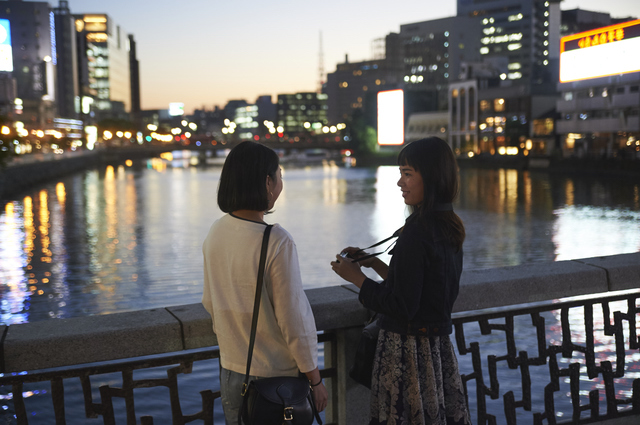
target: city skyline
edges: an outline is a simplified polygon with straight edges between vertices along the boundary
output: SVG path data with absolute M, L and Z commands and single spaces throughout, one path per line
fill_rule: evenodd
M 400 29 L 403 24 L 456 16 L 456 2 L 440 3 L 436 8 L 425 7 L 424 2 L 409 0 L 397 1 L 392 9 L 380 0 L 366 2 L 366 10 L 356 4 L 330 0 L 320 9 L 310 3 L 285 0 L 265 4 L 255 1 L 233 4 L 200 0 L 187 0 L 177 5 L 166 0 L 149 3 L 114 0 L 107 3 L 97 0 L 69 0 L 69 8 L 73 14 L 105 13 L 126 32 L 133 34 L 136 41 L 141 77 L 142 109 L 167 109 L 170 102 L 185 103 L 185 113 L 190 114 L 194 109 L 222 107 L 231 99 L 243 99 L 252 104 L 259 95 L 272 95 L 317 90 L 319 77 L 320 36 L 322 32 L 323 65 L 325 74 L 335 71 L 337 64 L 345 61 L 346 54 L 351 62 L 372 59 L 372 42 Z M 633 0 L 619 0 L 603 6 L 598 0 L 571 0 L 560 3 L 563 10 L 579 9 L 610 13 L 612 17 L 640 17 L 640 2 Z M 50 4 L 57 7 L 57 1 Z

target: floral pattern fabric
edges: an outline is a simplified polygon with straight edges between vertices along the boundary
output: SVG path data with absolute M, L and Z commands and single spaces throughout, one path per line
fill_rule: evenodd
M 471 425 L 470 417 L 453 346 L 448 336 L 432 337 L 403 335 L 381 329 L 373 366 L 371 400 L 371 416 L 370 425 Z

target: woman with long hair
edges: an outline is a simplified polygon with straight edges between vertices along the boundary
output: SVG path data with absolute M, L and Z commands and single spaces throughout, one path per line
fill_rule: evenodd
M 266 224 L 264 220 L 265 213 L 272 210 L 283 188 L 282 176 L 277 153 L 263 145 L 252 142 L 243 142 L 232 149 L 225 161 L 219 182 L 218 205 L 225 215 L 213 223 L 203 244 L 204 266 L 204 282 L 202 303 L 211 316 L 220 351 L 220 383 L 222 404 L 227 425 L 237 424 L 239 410 L 242 404 L 241 390 L 246 370 L 248 349 L 262 240 Z M 279 376 L 297 376 L 301 371 L 305 374 L 313 391 L 314 402 L 319 412 L 327 406 L 328 394 L 321 379 L 317 363 L 317 333 L 312 311 L 302 286 L 296 246 L 290 234 L 279 225 L 274 224 L 269 238 L 259 316 L 251 365 L 251 379 Z
M 462 246 L 465 238 L 464 224 L 453 211 L 452 204 L 458 193 L 458 172 L 456 160 L 448 144 L 435 136 L 413 142 L 404 147 L 397 158 L 401 176 L 398 182 L 403 197 L 411 212 L 397 240 L 388 266 L 378 258 L 363 259 L 359 266 L 358 260 L 367 254 L 355 247 L 349 247 L 342 251 L 354 260 L 339 254 L 331 264 L 337 274 L 360 288 L 359 299 L 364 306 L 378 313 L 378 323 L 381 328 L 373 366 L 371 396 L 371 425 L 384 424 L 470 424 L 470 419 L 454 349 L 449 336 L 452 332 L 451 312 L 458 293 L 463 260 Z M 371 280 L 362 272 L 360 265 L 372 268 L 383 280 L 381 284 Z

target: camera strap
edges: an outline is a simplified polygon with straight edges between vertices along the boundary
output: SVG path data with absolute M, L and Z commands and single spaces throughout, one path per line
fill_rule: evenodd
M 390 240 L 399 236 L 403 229 L 403 227 L 395 231 L 393 235 L 374 244 L 366 248 L 364 248 L 357 252 L 366 250 L 372 248 L 374 248 L 387 242 Z M 362 257 L 353 260 L 353 262 L 357 262 L 365 260 L 382 254 L 386 252 L 393 246 L 394 246 L 396 241 L 392 242 L 385 250 L 379 252 L 368 254 Z

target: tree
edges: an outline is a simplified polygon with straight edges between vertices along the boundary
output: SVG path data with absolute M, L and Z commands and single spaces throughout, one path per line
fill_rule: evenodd
M 349 128 L 350 145 L 356 154 L 366 156 L 374 153 L 378 151 L 377 132 L 372 126 L 367 125 L 365 117 L 361 109 L 355 109 L 347 125 L 348 130 Z

